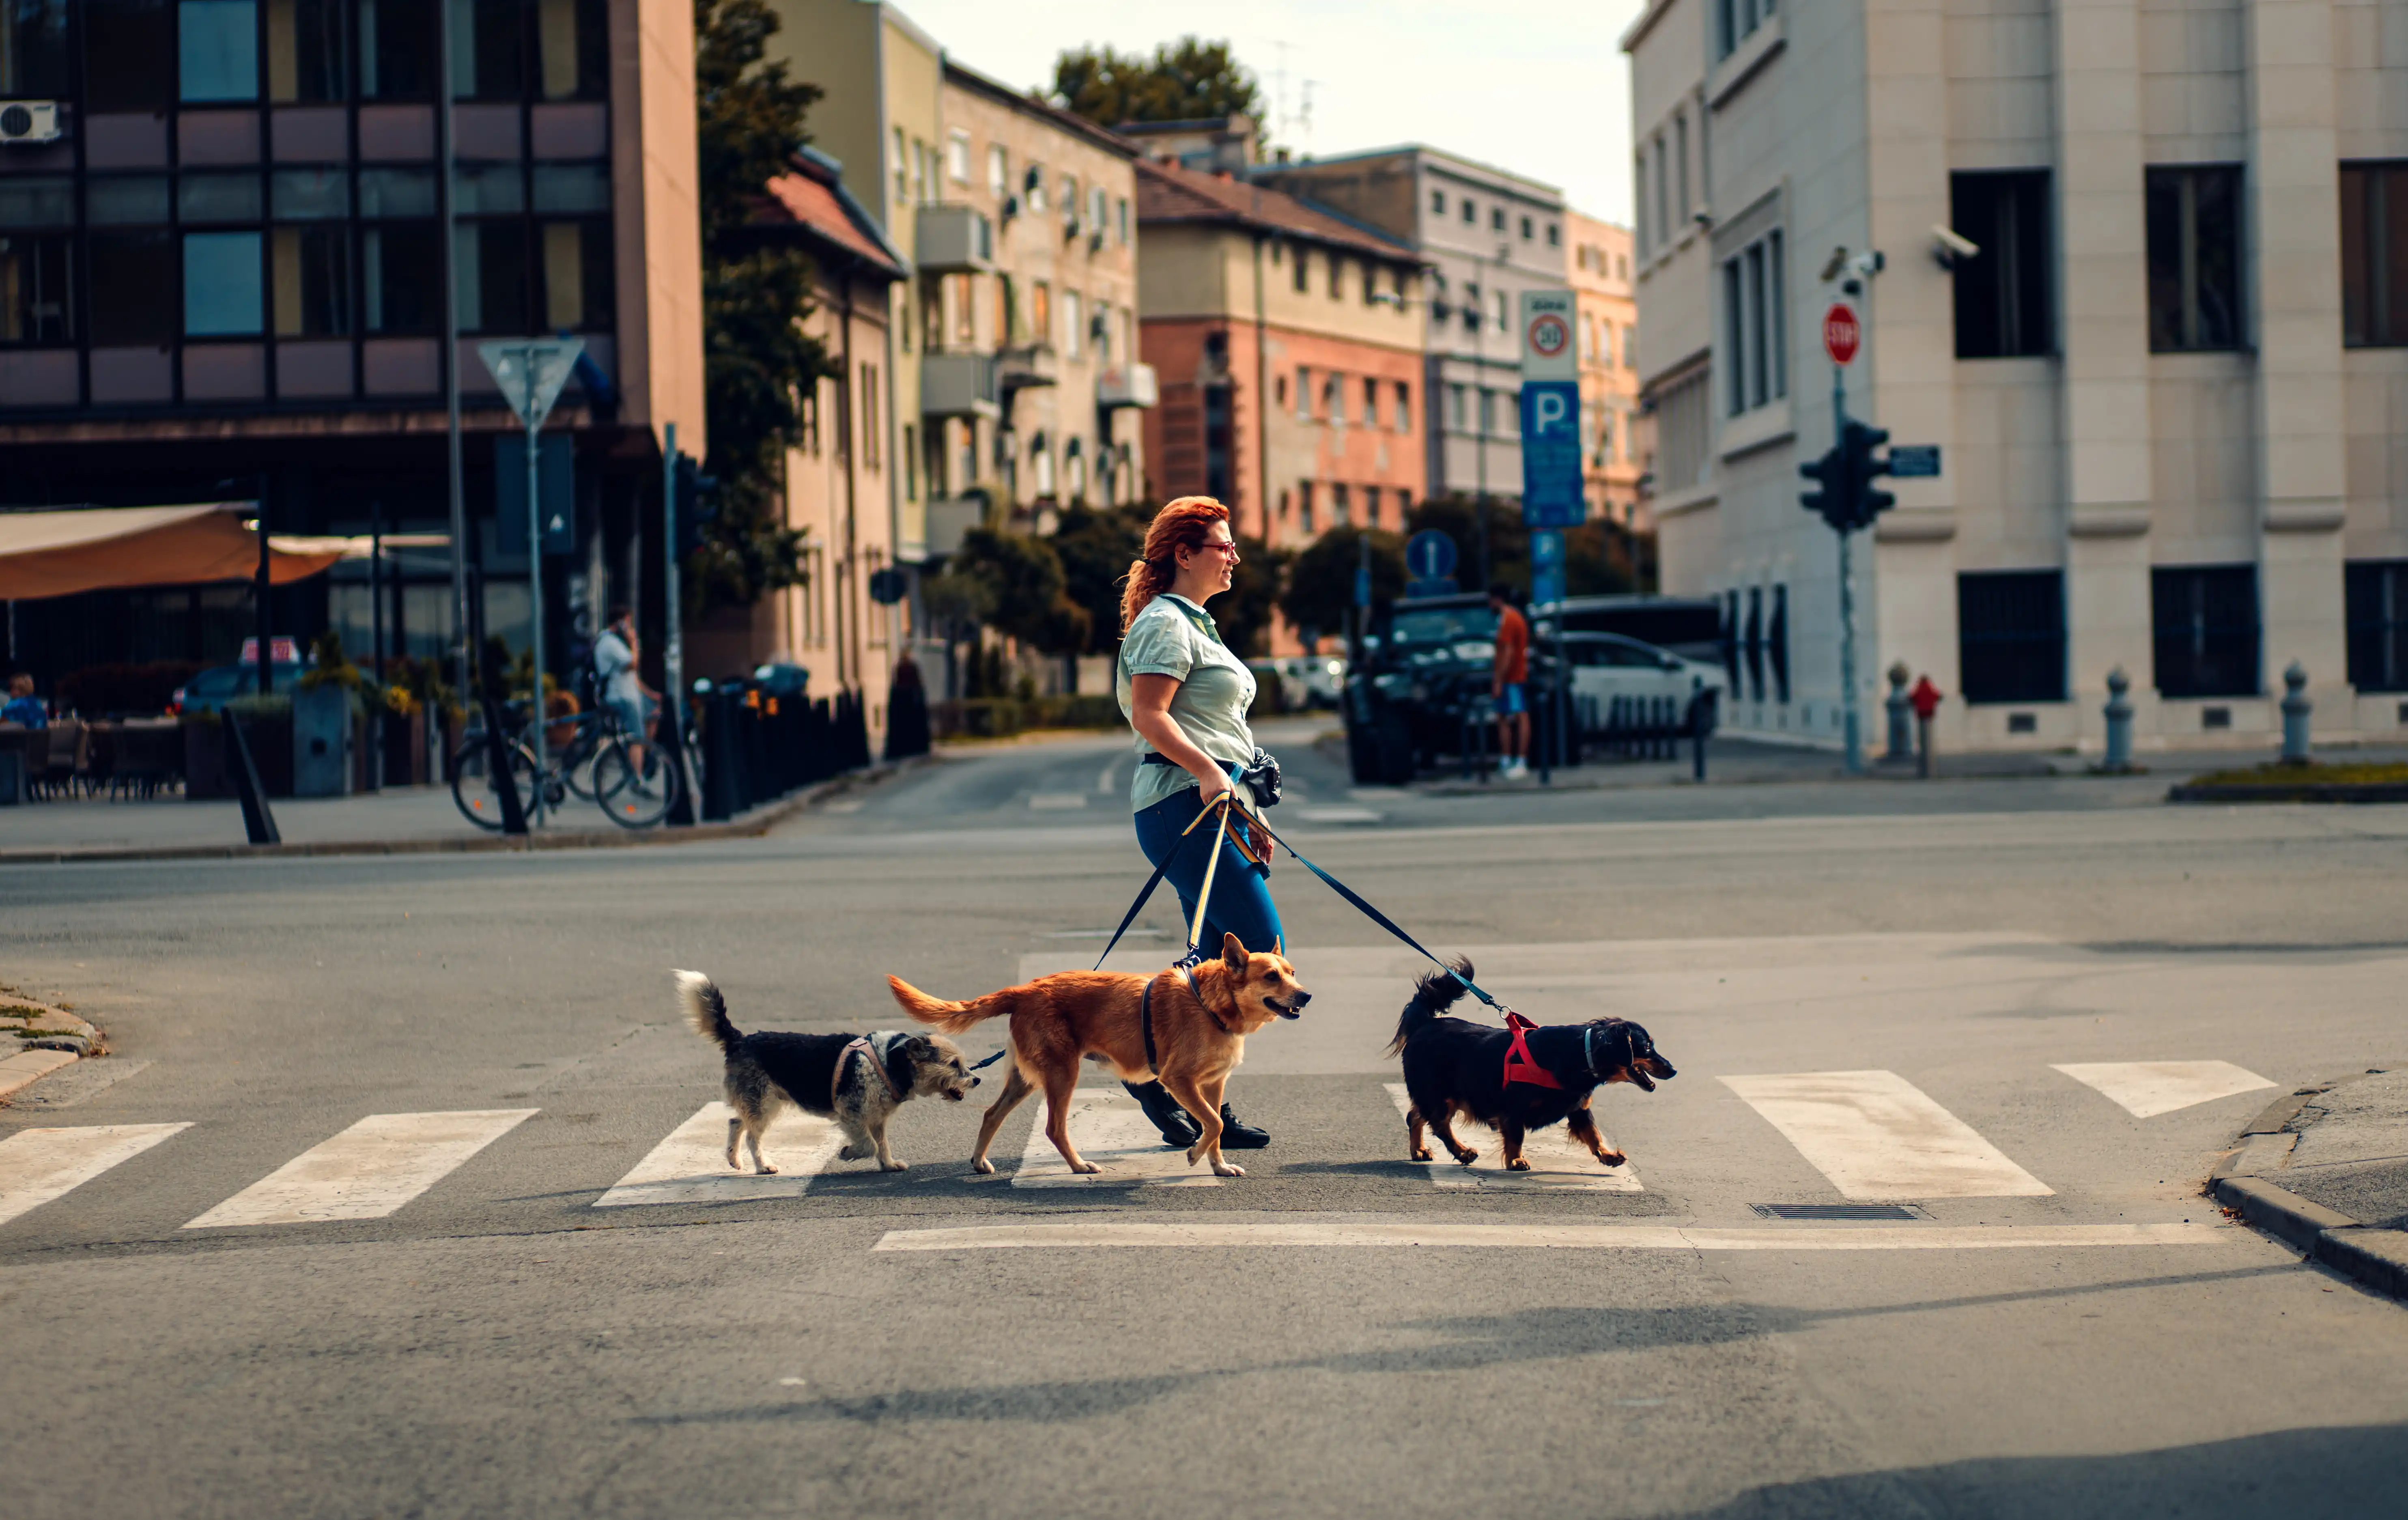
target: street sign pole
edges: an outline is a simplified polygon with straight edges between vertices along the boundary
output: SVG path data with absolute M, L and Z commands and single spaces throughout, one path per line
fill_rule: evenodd
M 1550 622 L 1556 653 L 1548 687 L 1540 695 L 1549 719 L 1544 743 L 1535 745 L 1541 784 L 1551 784 L 1553 767 L 1566 759 L 1567 660 L 1563 646 L 1561 605 L 1566 589 L 1564 529 L 1580 524 L 1587 514 L 1582 462 L 1578 358 L 1573 337 L 1576 319 L 1575 299 L 1570 290 L 1532 290 L 1522 293 L 1521 412 L 1525 525 L 1531 530 L 1532 605 L 1556 609 Z
M 535 796 L 529 813 L 539 820 L 545 810 L 548 767 L 546 726 L 548 716 L 542 685 L 546 666 L 543 572 L 544 526 L 539 480 L 539 433 L 585 345 L 580 337 L 480 343 L 478 352 L 525 430 L 525 503 L 527 508 L 531 636 L 531 747 L 536 763 Z
M 539 486 L 539 428 L 542 418 L 530 408 L 525 418 L 525 499 L 527 504 L 532 668 L 531 675 L 532 746 L 536 759 L 532 816 L 540 823 L 545 813 L 548 767 L 547 705 L 543 689 L 546 662 L 546 604 L 543 576 L 543 505 Z M 536 366 L 534 350 L 524 350 L 529 372 Z
M 1841 624 L 1841 678 L 1842 692 L 1843 767 L 1848 774 L 1860 774 L 1864 768 L 1856 673 L 1856 634 L 1850 534 L 1844 529 L 1838 534 L 1838 564 Z M 1825 346 L 1833 362 L 1834 444 L 1845 437 L 1847 422 L 1844 371 L 1857 351 L 1859 328 L 1852 309 L 1836 302 L 1825 317 Z

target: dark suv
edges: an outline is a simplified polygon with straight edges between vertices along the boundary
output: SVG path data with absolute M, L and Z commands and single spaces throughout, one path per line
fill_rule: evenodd
M 1489 696 L 1498 616 L 1483 594 L 1464 594 L 1394 601 L 1377 609 L 1358 658 L 1350 666 L 1344 701 L 1351 772 L 1357 784 L 1402 785 L 1410 782 L 1423 757 L 1460 753 L 1469 713 L 1484 710 Z M 1530 679 L 1542 681 L 1543 653 L 1532 650 Z

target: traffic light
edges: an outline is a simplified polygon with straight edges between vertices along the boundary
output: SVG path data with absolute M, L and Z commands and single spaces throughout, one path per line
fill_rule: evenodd
M 688 558 L 699 548 L 705 527 L 715 519 L 718 509 L 718 479 L 701 473 L 698 461 L 680 452 L 674 462 L 675 500 L 679 559 Z
M 1819 489 L 1804 493 L 1801 499 L 1805 509 L 1821 516 L 1838 531 L 1846 531 L 1844 507 L 1847 496 L 1840 450 L 1835 446 L 1817 460 L 1799 465 L 1800 476 L 1817 483 Z
M 1851 500 L 1850 525 L 1856 528 L 1870 527 L 1879 514 L 1896 505 L 1894 494 L 1873 488 L 1873 479 L 1890 474 L 1889 461 L 1875 455 L 1875 451 L 1889 442 L 1890 432 L 1850 420 L 1842 433 L 1841 445 Z

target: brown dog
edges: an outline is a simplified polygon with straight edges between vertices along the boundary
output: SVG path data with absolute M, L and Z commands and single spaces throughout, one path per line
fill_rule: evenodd
M 1222 1100 L 1228 1075 L 1242 1058 L 1244 1038 L 1278 1018 L 1296 1019 L 1310 1000 L 1283 954 L 1248 952 L 1235 935 L 1225 935 L 1222 957 L 1195 967 L 1191 979 L 1171 968 L 1148 977 L 1134 974 L 1076 971 L 1053 974 L 967 1002 L 936 998 L 890 975 L 893 995 L 912 1019 L 957 1035 L 990 1016 L 1009 1015 L 1013 1064 L 1002 1093 L 985 1113 L 972 1160 L 978 1173 L 994 1171 L 987 1152 L 1004 1119 L 1030 1091 L 1042 1086 L 1048 1102 L 1046 1133 L 1074 1173 L 1096 1173 L 1102 1169 L 1079 1155 L 1067 1130 L 1067 1116 L 1082 1058 L 1096 1058 L 1133 1083 L 1150 1078 L 1145 1026 L 1150 1013 L 1154 1051 L 1162 1085 L 1197 1120 L 1202 1134 L 1187 1154 L 1189 1165 L 1207 1155 L 1216 1176 L 1244 1176 L 1243 1169 L 1222 1159 Z

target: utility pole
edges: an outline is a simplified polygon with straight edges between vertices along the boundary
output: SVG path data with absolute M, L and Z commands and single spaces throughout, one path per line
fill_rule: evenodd
M 1822 516 L 1837 534 L 1841 645 L 1842 721 L 1845 771 L 1859 774 L 1864 767 L 1858 691 L 1856 687 L 1855 607 L 1851 541 L 1854 532 L 1871 526 L 1880 513 L 1895 504 L 1895 496 L 1872 487 L 1875 477 L 1891 473 L 1890 464 L 1873 452 L 1888 440 L 1888 433 L 1848 419 L 1843 372 L 1857 351 L 1862 332 L 1854 309 L 1836 302 L 1826 312 L 1823 326 L 1824 345 L 1833 363 L 1834 446 L 1819 459 L 1799 466 L 1800 474 L 1821 487 L 1803 495 L 1803 506 Z
M 440 241 L 443 268 L 443 349 L 441 359 L 447 407 L 448 495 L 453 597 L 453 623 L 456 638 L 455 679 L 463 701 L 481 683 L 472 681 L 472 671 L 482 652 L 475 649 L 469 629 L 481 619 L 470 617 L 466 538 L 458 353 L 457 264 L 454 229 L 453 43 L 454 6 L 437 6 L 439 98 L 436 117 L 441 169 L 439 182 Z

